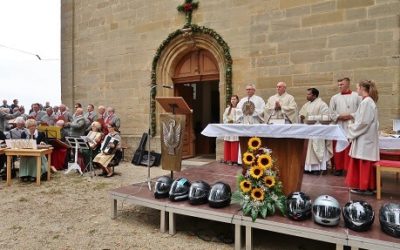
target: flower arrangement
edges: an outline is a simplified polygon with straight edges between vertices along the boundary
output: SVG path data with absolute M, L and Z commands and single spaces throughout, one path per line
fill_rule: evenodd
M 248 150 L 243 155 L 243 171 L 237 178 L 238 186 L 238 190 L 233 194 L 232 199 L 235 202 L 239 202 L 242 208 L 244 215 L 250 215 L 254 222 L 259 215 L 263 218 L 267 216 L 276 214 L 275 213 L 277 207 L 283 215 L 286 215 L 286 197 L 283 192 L 283 188 L 282 183 L 279 179 L 278 170 L 273 164 L 273 160 L 271 156 L 271 150 L 261 145 L 262 143 L 260 138 L 256 137 L 251 137 L 248 142 Z

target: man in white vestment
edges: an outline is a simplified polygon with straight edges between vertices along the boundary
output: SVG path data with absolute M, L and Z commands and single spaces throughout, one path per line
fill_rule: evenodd
M 326 171 L 327 167 L 327 162 L 332 158 L 333 154 L 332 143 L 330 140 L 318 139 L 310 139 L 308 142 L 307 153 L 305 163 L 305 173 L 312 173 L 318 175 L 323 171 Z M 317 116 L 324 117 L 328 117 L 329 111 L 328 105 L 319 97 L 319 91 L 315 88 L 308 88 L 307 91 L 307 98 L 308 102 L 304 104 L 299 113 L 301 122 L 302 122 L 310 116 Z
M 350 86 L 350 79 L 346 77 L 338 80 L 339 93 L 335 94 L 330 101 L 329 107 L 332 113 L 331 118 L 335 122 L 342 128 L 346 135 L 348 134 L 348 127 L 353 121 L 353 116 L 357 109 L 361 101 L 361 99 L 357 92 L 351 91 Z M 349 152 L 350 146 L 344 150 L 340 152 L 334 151 L 335 172 L 334 175 L 339 176 L 343 175 L 343 170 L 347 170 L 347 163 L 345 159 Z
M 267 124 L 273 119 L 284 119 L 286 123 L 297 123 L 297 105 L 294 99 L 294 97 L 286 92 L 286 82 L 279 82 L 277 85 L 277 94 L 273 95 L 274 96 L 269 97 L 264 110 L 264 119 Z
M 265 104 L 264 99 L 254 94 L 256 91 L 256 86 L 253 84 L 248 84 L 246 87 L 247 96 L 242 98 L 237 105 L 238 117 L 237 123 L 250 124 L 254 124 L 263 123 L 262 115 L 264 110 Z

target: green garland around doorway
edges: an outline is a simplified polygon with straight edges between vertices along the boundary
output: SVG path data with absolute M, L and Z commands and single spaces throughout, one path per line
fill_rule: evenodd
M 232 58 L 230 54 L 230 50 L 227 44 L 219 34 L 212 29 L 202 26 L 192 24 L 184 28 L 191 28 L 191 31 L 195 34 L 205 34 L 210 36 L 216 40 L 218 44 L 222 47 L 224 55 L 226 67 L 225 75 L 226 85 L 226 103 L 229 103 L 232 92 Z M 167 38 L 161 43 L 155 54 L 152 62 L 151 81 L 151 86 L 156 85 L 156 69 L 158 61 L 162 52 L 167 45 L 175 38 L 179 35 L 183 34 L 183 30 L 179 29 L 169 34 Z M 156 92 L 156 88 L 152 88 L 151 95 L 151 105 L 150 109 L 151 115 L 151 136 L 154 136 L 156 132 L 156 105 L 155 100 Z

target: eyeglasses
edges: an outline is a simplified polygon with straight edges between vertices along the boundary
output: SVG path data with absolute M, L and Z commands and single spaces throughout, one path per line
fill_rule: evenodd
M 254 90 L 255 89 L 249 88 L 247 88 L 246 91 Z

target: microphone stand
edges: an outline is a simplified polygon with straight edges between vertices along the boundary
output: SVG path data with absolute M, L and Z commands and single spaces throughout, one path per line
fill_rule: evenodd
M 148 136 L 148 149 L 147 166 L 148 170 L 147 175 L 147 181 L 148 187 L 151 192 L 151 186 L 150 168 L 150 166 L 151 148 L 151 116 L 150 112 L 151 108 L 152 94 L 153 89 L 157 87 L 157 85 L 153 85 L 150 87 L 149 96 L 149 111 Z

